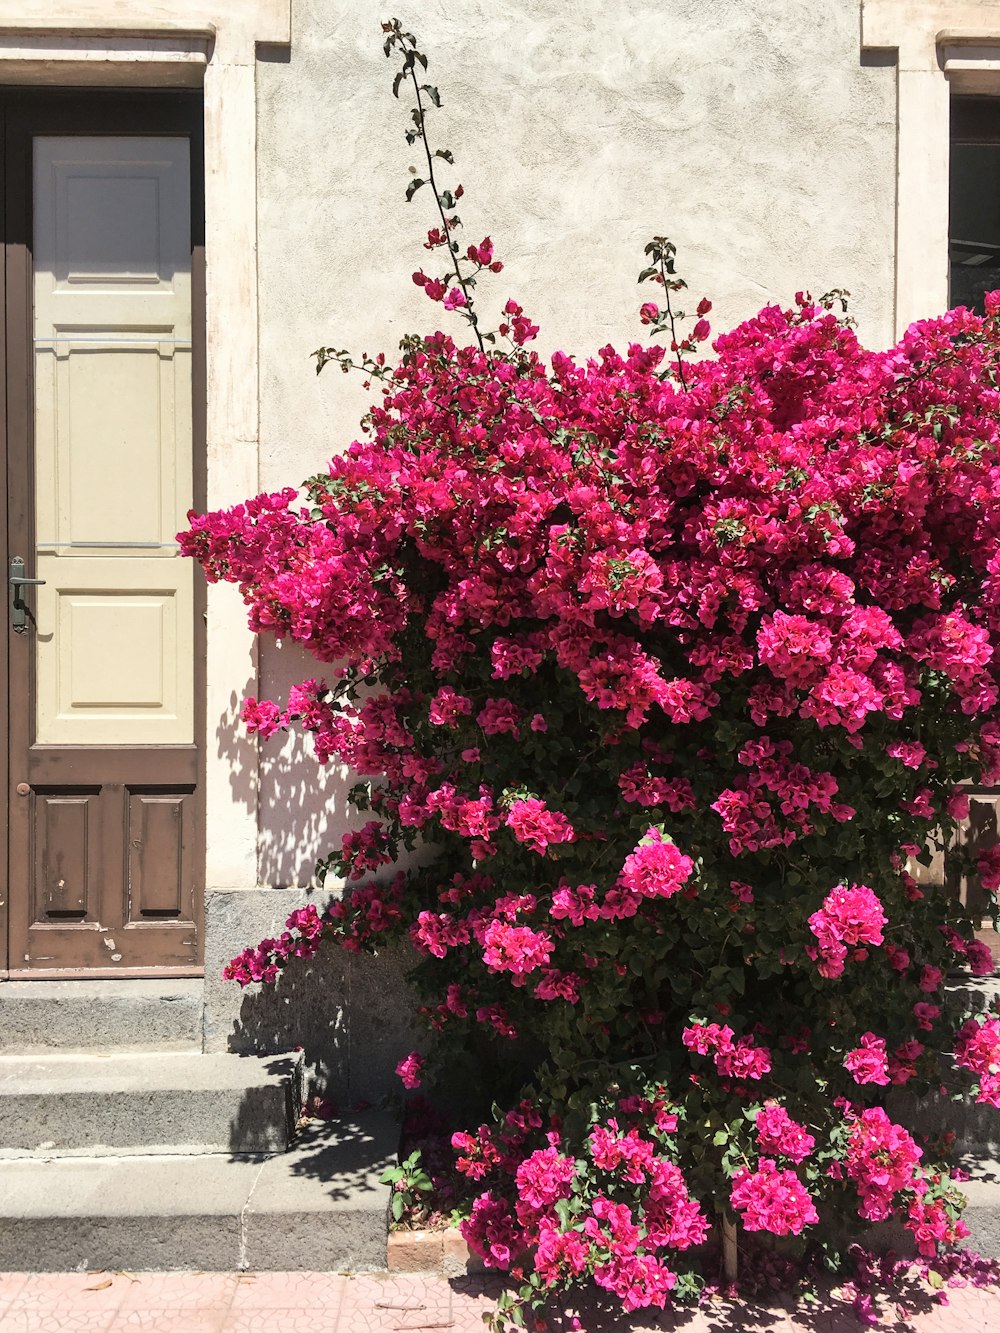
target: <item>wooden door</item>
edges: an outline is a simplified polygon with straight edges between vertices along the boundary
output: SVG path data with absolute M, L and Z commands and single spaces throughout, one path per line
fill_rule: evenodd
M 7 561 L 9 969 L 10 976 L 192 974 L 199 968 L 203 849 L 199 736 L 203 733 L 203 616 L 193 563 L 179 557 L 175 537 L 197 495 L 202 442 L 200 105 L 186 94 L 38 93 L 8 90 L 5 103 Z

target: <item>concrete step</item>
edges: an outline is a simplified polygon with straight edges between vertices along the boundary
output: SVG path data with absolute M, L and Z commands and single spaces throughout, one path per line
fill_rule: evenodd
M 202 979 L 158 980 L 116 978 L 108 980 L 58 981 L 0 981 L 0 1051 L 10 1054 L 49 1050 L 107 1049 L 116 1051 L 151 1050 L 202 1050 L 204 983 Z
M 970 1173 L 970 1180 L 958 1186 L 968 1199 L 968 1205 L 962 1216 L 971 1233 L 962 1246 L 990 1258 L 1000 1259 L 1000 1161 L 984 1158 L 973 1161 L 969 1158 L 961 1163 Z
M 91 1053 L 0 1056 L 0 1157 L 128 1154 L 203 1153 L 273 1153 L 287 1150 L 301 1104 L 302 1056 L 252 1057 L 167 1051 L 102 1054 Z
M 386 1112 L 368 1112 L 308 1127 L 288 1153 L 273 1157 L 165 1156 L 0 1160 L 0 1271 L 136 1270 L 283 1271 L 322 1268 L 326 1270 L 385 1269 L 389 1187 L 379 1183 L 379 1175 L 397 1159 L 398 1123 Z

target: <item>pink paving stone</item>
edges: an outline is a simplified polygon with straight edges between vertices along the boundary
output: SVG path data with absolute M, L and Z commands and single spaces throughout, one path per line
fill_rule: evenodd
M 229 1309 L 237 1283 L 237 1273 L 115 1273 L 115 1285 L 120 1295 L 120 1309 L 127 1310 Z
M 115 1313 L 113 1309 L 87 1311 L 22 1309 L 6 1311 L 3 1316 L 3 1333 L 105 1333 L 115 1328 Z
M 119 1312 L 112 1326 L 114 1333 L 157 1333 L 219 1333 L 228 1313 L 227 1309 L 179 1309 L 175 1307 L 167 1310 L 154 1310 L 144 1309 Z
M 9 1310 L 35 1310 L 39 1312 L 95 1312 L 116 1310 L 121 1301 L 122 1289 L 126 1279 L 116 1280 L 114 1276 L 102 1273 L 92 1274 L 77 1273 L 67 1274 L 45 1274 L 22 1274 L 22 1286 L 11 1298 Z
M 118 1274 L 113 1278 L 120 1295 L 120 1309 L 127 1311 L 137 1310 L 214 1309 L 228 1310 L 238 1285 L 238 1275 L 231 1273 L 157 1273 L 144 1272 L 135 1274 Z
M 340 1329 L 336 1312 L 332 1310 L 320 1309 L 316 1310 L 289 1310 L 278 1316 L 274 1310 L 256 1313 L 251 1311 L 231 1312 L 222 1326 L 222 1333 L 333 1333 Z
M 80 1274 L 6 1275 L 1 1292 L 13 1292 L 5 1312 L 0 1293 L 0 1332 L 5 1333 L 215 1333 L 457 1333 L 483 1333 L 482 1314 L 489 1309 L 503 1283 L 493 1276 L 447 1279 L 432 1275 L 368 1274 L 353 1276 L 326 1273 L 224 1274 L 145 1273 L 134 1282 L 125 1275 Z M 864 1333 L 849 1305 L 829 1294 L 815 1304 L 790 1310 L 778 1300 L 771 1306 L 717 1301 L 700 1310 L 644 1311 L 631 1318 L 581 1310 L 583 1333 L 784 1333 Z M 914 1283 L 901 1298 L 911 1311 L 905 1321 L 898 1320 L 893 1302 L 883 1301 L 884 1333 L 1000 1333 L 1000 1291 L 969 1287 L 948 1289 L 948 1305 L 933 1302 L 926 1284 Z M 550 1323 L 551 1333 L 568 1333 L 568 1324 L 557 1318 Z M 90 1291 L 109 1277 L 112 1286 Z
M 233 1312 L 248 1310 L 278 1310 L 339 1309 L 343 1290 L 349 1279 L 339 1274 L 303 1272 L 262 1272 L 242 1274 L 237 1279 L 232 1299 Z

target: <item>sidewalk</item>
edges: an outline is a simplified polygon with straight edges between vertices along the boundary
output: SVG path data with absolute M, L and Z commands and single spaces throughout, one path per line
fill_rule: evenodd
M 495 1280 L 479 1277 L 445 1278 L 425 1275 L 294 1273 L 0 1274 L 0 1332 L 5 1333 L 123 1333 L 124 1329 L 153 1333 L 402 1333 L 424 1329 L 436 1333 L 483 1333 L 482 1314 L 491 1309 L 490 1295 L 499 1290 Z M 860 1333 L 863 1328 L 849 1307 L 830 1298 L 794 1311 L 752 1303 L 712 1302 L 704 1309 L 674 1313 L 644 1312 L 634 1318 L 585 1315 L 579 1326 L 585 1333 L 650 1330 L 683 1333 Z M 886 1307 L 880 1327 L 895 1333 L 989 1333 L 1000 1328 L 1000 1291 L 963 1287 L 947 1290 L 947 1304 L 932 1304 L 924 1297 L 909 1300 L 910 1310 L 901 1321 L 895 1309 Z M 570 1321 L 559 1320 L 550 1326 L 554 1333 L 571 1328 Z

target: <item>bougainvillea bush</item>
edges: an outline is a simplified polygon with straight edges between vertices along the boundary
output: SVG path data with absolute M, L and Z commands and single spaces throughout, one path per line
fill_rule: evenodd
M 640 319 L 668 342 L 606 347 L 587 359 L 529 350 L 536 328 L 512 300 L 496 335 L 483 336 L 470 299 L 474 276 L 500 268 L 490 240 L 459 248 L 454 194 L 429 179 L 442 219 L 426 242 L 444 276 L 413 275 L 428 297 L 467 319 L 472 339 L 438 333 L 406 339 L 400 360 L 364 362 L 383 390 L 358 440 L 307 483 L 193 520 L 182 543 L 213 579 L 239 584 L 254 630 L 302 643 L 321 666 L 283 702 L 247 700 L 243 719 L 261 738 L 293 726 L 311 734 L 319 764 L 345 764 L 359 776 L 351 798 L 368 822 L 344 835 L 328 862 L 350 885 L 326 912 L 302 908 L 282 937 L 248 949 L 227 970 L 238 982 L 273 981 L 283 966 L 331 945 L 366 951 L 403 936 L 421 958 L 412 975 L 430 1040 L 399 1066 L 406 1088 L 445 1074 L 508 1092 L 491 1117 L 454 1134 L 457 1163 L 477 1195 L 463 1229 L 473 1248 L 533 1299 L 594 1283 L 633 1310 L 690 1288 L 697 1249 L 715 1229 L 803 1238 L 831 1235 L 839 1222 L 902 1221 L 924 1256 L 964 1235 L 954 1186 L 885 1105 L 891 1090 L 950 1087 L 1000 1107 L 1000 1018 L 954 1010 L 943 989 L 949 974 L 990 972 L 991 957 L 959 902 L 917 886 L 911 863 L 936 833 L 947 838 L 968 806 L 959 784 L 1000 780 L 1000 299 L 913 325 L 890 351 L 869 351 L 833 311 L 801 294 L 788 309 L 773 305 L 710 344 L 705 301 L 689 336 L 680 338 L 672 246 L 655 240 L 644 276 L 656 288 Z M 423 56 L 392 24 L 386 40 L 420 97 Z M 396 865 L 417 839 L 434 854 L 417 868 Z M 1000 884 L 1000 862 L 984 858 L 984 886 Z M 427 146 L 420 101 L 411 134 Z

